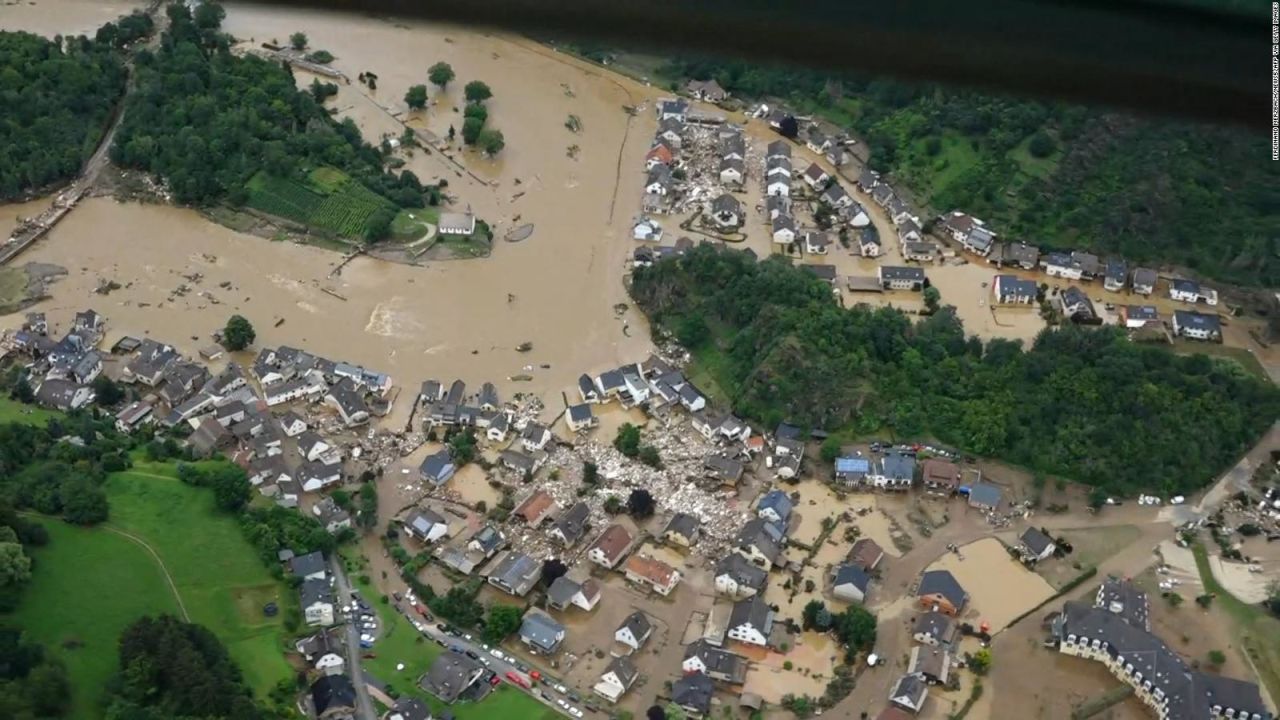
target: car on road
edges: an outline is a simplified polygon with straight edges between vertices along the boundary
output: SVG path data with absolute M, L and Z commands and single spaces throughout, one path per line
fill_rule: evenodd
M 582 702 L 580 697 L 575 691 L 570 691 L 568 694 L 569 699 L 575 702 Z
M 445 634 L 451 633 L 451 629 L 447 624 L 443 623 L 437 623 L 436 628 L 442 632 L 447 633 Z
M 490 677 L 489 682 L 491 685 L 496 686 L 500 684 L 501 680 L 499 676 L 495 674 Z
M 490 655 L 501 660 L 505 658 L 502 652 L 499 649 L 495 648 L 489 651 Z
M 582 710 L 577 707 L 569 707 L 568 709 L 571 714 L 576 718 L 582 718 L 584 714 Z
M 568 703 L 566 703 L 564 699 L 556 699 L 556 703 L 560 708 L 568 710 Z
M 530 687 L 530 683 L 522 676 L 514 671 L 509 671 L 504 675 L 509 681 L 523 688 L 527 689 Z
M 450 650 L 456 653 L 464 653 L 464 649 L 462 647 L 455 644 L 450 646 Z
M 464 651 L 465 655 L 474 660 L 479 660 L 479 655 L 475 651 L 468 649 Z
M 562 684 L 555 684 L 554 686 L 555 690 L 561 694 L 566 694 L 568 691 L 567 687 Z

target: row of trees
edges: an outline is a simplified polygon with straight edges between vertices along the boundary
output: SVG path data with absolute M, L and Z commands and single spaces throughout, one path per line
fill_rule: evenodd
M 349 118 L 337 123 L 309 92 L 299 91 L 289 68 L 252 56 L 235 56 L 229 51 L 228 38 L 218 30 L 221 13 L 203 10 L 217 3 L 203 3 L 195 18 L 183 3 L 167 7 L 170 23 L 158 52 L 138 51 L 135 90 L 128 98 L 126 115 L 110 152 L 113 162 L 165 177 L 178 202 L 201 204 L 226 201 L 239 205 L 248 199 L 247 181 L 260 171 L 283 177 L 303 178 L 308 170 L 322 165 L 338 168 L 366 187 L 402 207 L 423 207 L 425 187 L 409 172 L 394 175 L 383 170 L 383 153 L 363 141 L 359 128 Z
M 823 115 L 861 136 L 870 150 L 869 165 L 889 173 L 939 212 L 960 208 L 994 222 L 1006 236 L 1053 248 L 1085 247 L 1101 253 L 1117 253 L 1135 262 L 1180 264 L 1217 279 L 1262 287 L 1280 286 L 1280 262 L 1272 243 L 1280 233 L 1280 169 L 1258 150 L 1259 138 L 1244 130 L 1131 117 L 1077 106 L 992 96 L 973 91 L 843 76 L 797 67 L 761 66 L 735 60 L 681 57 L 668 61 L 660 72 L 670 77 L 715 78 L 722 86 L 744 97 L 782 97 L 798 109 Z
M 1280 412 L 1280 390 L 1243 372 L 1238 366 L 1201 355 L 1179 356 L 1163 348 L 1129 342 L 1118 329 L 1053 328 L 1042 332 L 1028 349 L 1019 341 L 998 339 L 985 342 L 969 335 L 948 306 L 915 324 L 897 309 L 839 308 L 825 283 L 777 258 L 761 263 L 742 253 L 701 245 L 682 257 L 635 271 L 631 293 L 657 326 L 671 332 L 692 316 L 715 330 L 690 349 L 696 354 L 715 352 L 718 361 L 707 365 L 736 411 L 771 428 L 784 418 L 812 427 L 907 439 L 930 436 L 976 454 L 1004 459 L 1047 475 L 1067 476 L 1123 495 L 1142 490 L 1172 495 L 1198 488 L 1250 446 Z

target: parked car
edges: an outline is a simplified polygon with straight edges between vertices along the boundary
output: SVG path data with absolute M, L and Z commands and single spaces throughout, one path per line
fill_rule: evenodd
M 491 685 L 496 686 L 500 684 L 501 678 L 495 674 L 490 677 L 489 681 Z
M 465 651 L 465 655 L 474 660 L 479 660 L 479 655 L 474 651 L 469 649 Z

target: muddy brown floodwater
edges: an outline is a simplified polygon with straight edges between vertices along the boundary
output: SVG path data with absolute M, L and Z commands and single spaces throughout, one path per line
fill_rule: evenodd
M 390 113 L 401 113 L 407 86 L 425 82 L 426 67 L 439 59 L 452 63 L 458 78 L 418 121 L 443 133 L 461 117 L 452 111 L 467 81 L 480 78 L 492 87 L 489 122 L 506 134 L 506 148 L 497 162 L 459 151 L 456 158 L 483 181 L 460 172 L 436 153 L 415 150 L 406 165 L 424 179 L 446 177 L 457 209 L 470 208 L 493 225 L 498 236 L 517 224 L 534 223 L 535 235 L 521 243 L 497 242 L 490 258 L 441 262 L 418 268 L 359 257 L 330 279 L 339 254 L 238 234 L 185 209 L 88 199 L 22 259 L 63 264 L 71 273 L 40 306 L 57 323 L 88 304 L 107 315 L 114 333 L 149 335 L 194 352 L 235 311 L 254 322 L 260 345 L 289 344 L 391 373 L 405 393 L 392 418 L 403 420 L 419 381 L 428 377 L 495 382 L 506 396 L 523 391 L 543 395 L 552 416 L 564 405 L 557 396 L 581 374 L 642 357 L 650 349 L 647 322 L 637 310 L 615 315 L 614 304 L 628 302 L 621 276 L 630 251 L 629 224 L 641 194 L 639 174 L 618 172 L 619 156 L 628 162 L 642 156 L 655 122 L 651 114 L 630 118 L 623 106 L 648 102 L 654 90 L 612 77 L 533 43 L 457 29 L 342 14 L 229 4 L 226 30 L 255 44 L 305 31 L 313 48 L 325 48 L 337 56 L 334 66 L 353 77 L 366 70 L 378 74 L 378 91 L 347 85 L 332 106 L 357 120 L 370 142 L 403 130 Z M 33 214 L 39 203 L 0 208 L 0 230 L 10 230 L 15 216 Z M 31 28 L 52 33 L 82 24 L 80 15 L 74 13 Z M 101 278 L 125 286 L 106 297 L 92 293 Z M 576 135 L 563 126 L 569 113 L 580 117 L 584 130 Z M 9 328 L 22 322 L 15 314 L 0 320 Z M 566 156 L 569 143 L 581 148 L 576 160 Z M 515 346 L 532 341 L 533 351 L 517 354 Z M 183 282 L 191 288 L 183 297 L 172 293 Z M 533 376 L 529 382 L 507 381 L 516 374 Z M 195 272 L 204 276 L 197 284 L 183 278 Z M 300 85 L 311 79 L 299 71 Z

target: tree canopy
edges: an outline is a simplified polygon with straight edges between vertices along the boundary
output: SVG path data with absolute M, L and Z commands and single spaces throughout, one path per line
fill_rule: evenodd
M 449 82 L 455 79 L 455 74 L 453 68 L 448 63 L 442 62 L 437 62 L 428 69 L 428 78 L 431 83 L 439 87 L 443 90 Z
M 482 81 L 476 80 L 467 83 L 464 88 L 464 96 L 468 103 L 482 103 L 486 100 L 492 98 L 492 92 L 489 86 Z
M 61 47 L 52 40 L 23 32 L 0 32 L 0 201 L 6 201 L 64 182 L 75 176 L 97 146 L 114 106 L 123 94 L 127 74 L 115 45 L 122 40 L 120 27 L 111 23 L 101 42 L 83 37 L 66 38 Z
M 385 172 L 381 151 L 365 143 L 358 127 L 348 119 L 337 123 L 311 93 L 298 90 L 289 68 L 251 55 L 240 56 L 230 53 L 228 38 L 215 26 L 198 26 L 185 5 L 175 4 L 167 8 L 170 23 L 157 53 L 140 52 L 136 64 L 136 87 L 126 102 L 126 114 L 111 149 L 111 160 L 122 166 L 143 170 L 164 177 L 178 202 L 200 204 L 227 201 L 237 205 L 249 199 L 248 181 L 261 171 L 274 177 L 305 181 L 311 169 L 330 167 L 340 170 L 364 188 L 402 207 L 422 207 L 423 188 L 416 178 Z
M 240 670 L 231 659 L 226 649 L 212 632 L 198 624 L 187 623 L 168 615 L 143 617 L 126 628 L 120 639 L 119 670 L 109 689 L 106 717 L 112 720 L 163 718 L 201 720 L 227 719 L 246 720 L 264 719 L 270 716 L 256 701 Z
M 407 106 L 411 109 L 421 109 L 425 108 L 428 97 L 426 85 L 418 84 L 410 87 L 406 93 L 404 99 Z
M 915 439 L 930 436 L 976 454 L 1004 459 L 1042 473 L 1068 477 L 1122 494 L 1144 490 L 1172 495 L 1201 487 L 1248 448 L 1280 413 L 1280 390 L 1247 374 L 1231 361 L 1175 354 L 1164 348 L 1130 342 L 1119 329 L 1051 328 L 1041 333 L 1027 350 L 1017 341 L 970 338 L 950 307 L 914 324 L 901 312 L 888 308 L 841 308 L 834 302 L 828 285 L 778 259 L 760 263 L 743 253 L 702 245 L 683 256 L 635 270 L 631 293 L 657 326 L 671 332 L 685 315 L 702 315 L 718 332 L 707 350 L 694 350 L 695 357 L 716 352 L 716 362 L 707 364 L 735 411 L 770 427 L 785 419 L 812 427 Z
M 256 333 L 250 322 L 241 315 L 236 314 L 229 318 L 224 328 L 223 341 L 227 348 L 232 351 L 242 350 L 250 346 L 256 338 Z

